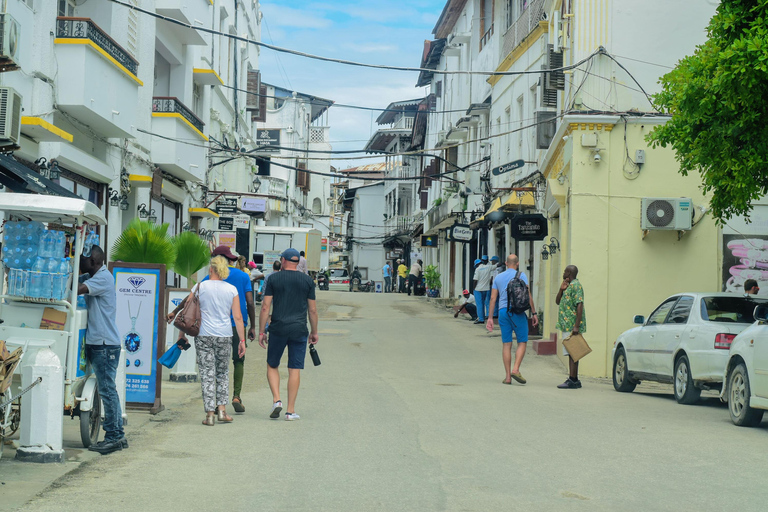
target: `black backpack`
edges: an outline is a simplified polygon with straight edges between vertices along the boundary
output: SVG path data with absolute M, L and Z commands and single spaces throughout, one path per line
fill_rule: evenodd
M 528 285 L 520 278 L 520 273 L 518 270 L 514 278 L 508 282 L 506 289 L 507 297 L 507 311 L 514 313 L 523 313 L 530 309 L 531 310 Z

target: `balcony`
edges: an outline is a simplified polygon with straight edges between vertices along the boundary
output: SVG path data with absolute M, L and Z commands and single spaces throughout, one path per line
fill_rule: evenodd
M 210 9 L 213 4 L 210 0 L 155 0 L 156 13 L 173 18 L 193 26 L 209 27 L 211 18 Z M 206 45 L 206 41 L 201 32 L 162 20 L 158 20 L 157 32 L 169 33 L 181 43 L 187 45 Z
M 198 182 L 203 181 L 207 164 L 205 143 L 208 139 L 203 132 L 205 128 L 204 124 L 195 114 L 176 98 L 172 97 L 154 97 L 152 108 L 152 132 L 168 138 L 154 137 L 152 141 L 151 158 L 163 170 L 182 180 Z M 199 139 L 199 144 L 179 142 L 175 140 L 191 140 Z
M 410 116 L 406 116 L 404 115 L 399 118 L 392 126 L 393 129 L 404 129 L 411 130 L 413 129 L 414 117 Z
M 261 184 L 257 192 L 263 194 L 280 198 L 287 198 L 287 192 L 288 184 L 287 180 L 279 178 L 267 176 L 258 176 Z
M 58 73 L 56 80 L 57 108 L 74 117 L 102 136 L 113 138 L 133 138 L 132 127 L 136 125 L 136 105 L 138 101 L 138 88 L 144 84 L 137 77 L 139 62 L 91 20 L 87 18 L 58 17 L 56 25 L 55 51 Z
M 451 226 L 455 222 L 453 217 L 451 215 L 451 209 L 449 206 L 448 201 L 444 200 L 440 204 L 431 208 L 426 214 L 427 222 L 425 226 L 425 233 L 434 234 L 440 230 Z
M 545 0 L 532 0 L 516 20 L 512 19 L 514 13 L 509 11 L 506 15 L 509 26 L 503 37 L 503 41 L 501 45 L 501 59 L 503 59 L 516 48 L 538 27 L 540 22 L 545 20 Z

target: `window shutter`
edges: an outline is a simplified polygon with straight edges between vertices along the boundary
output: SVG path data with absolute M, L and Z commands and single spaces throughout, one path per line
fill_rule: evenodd
M 255 113 L 255 115 L 259 115 L 260 111 L 260 95 L 259 97 L 261 86 L 260 75 L 260 71 L 248 71 L 247 76 L 247 87 L 246 110 Z
M 265 84 L 261 84 L 259 88 L 259 92 L 260 96 L 258 98 L 259 104 L 257 113 L 256 111 L 252 112 L 252 122 L 266 122 L 267 104 L 267 88 Z

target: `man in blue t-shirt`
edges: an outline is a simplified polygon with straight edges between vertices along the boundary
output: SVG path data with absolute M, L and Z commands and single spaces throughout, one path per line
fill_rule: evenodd
M 527 276 L 519 270 L 519 258 L 511 253 L 506 260 L 507 270 L 497 276 L 494 280 L 491 292 L 490 311 L 492 311 L 497 300 L 499 301 L 499 321 L 503 346 L 503 361 L 506 373 L 503 383 L 511 385 L 511 378 L 522 384 L 527 382 L 521 374 L 519 369 L 525 354 L 528 338 L 528 318 L 524 312 L 516 313 L 508 310 L 507 284 L 518 276 L 528 287 L 528 292 L 532 317 L 532 326 L 538 325 L 538 319 Z M 512 367 L 511 356 L 511 344 L 513 340 L 513 332 L 517 339 L 517 346 L 515 356 L 514 367 Z M 489 331 L 493 331 L 493 318 L 490 314 L 486 326 Z
M 392 283 L 391 279 L 392 275 L 392 268 L 389 263 L 390 262 L 386 262 L 382 269 L 384 280 L 385 282 L 384 293 L 390 293 L 392 290 Z
M 250 319 L 250 328 L 248 328 L 248 339 L 254 340 L 256 331 L 255 314 L 255 309 L 251 282 L 248 274 L 232 266 L 237 261 L 237 257 L 231 252 L 230 248 L 221 244 L 212 251 L 211 258 L 222 255 L 230 262 L 229 275 L 224 281 L 234 286 L 238 291 L 240 306 L 244 327 L 248 327 Z M 232 357 L 234 365 L 233 380 L 233 396 L 232 405 L 236 412 L 241 413 L 246 411 L 240 397 L 244 372 L 244 356 L 239 358 L 239 336 L 236 329 L 234 320 L 231 316 L 233 332 L 232 341 Z M 167 318 L 168 323 L 172 322 L 178 312 L 182 310 L 186 302 L 186 297 Z M 208 275 L 202 281 L 209 280 Z

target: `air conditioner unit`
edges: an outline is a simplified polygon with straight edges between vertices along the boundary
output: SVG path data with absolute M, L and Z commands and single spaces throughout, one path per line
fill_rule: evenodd
M 691 229 L 694 211 L 691 198 L 643 198 L 641 204 L 641 230 L 673 230 L 682 231 Z
M 22 98 L 13 88 L 7 87 L 0 87 L 0 146 L 17 145 L 20 138 Z
M 20 25 L 12 16 L 6 13 L 0 13 L 0 72 L 11 71 L 19 69 L 18 60 L 20 37 Z

